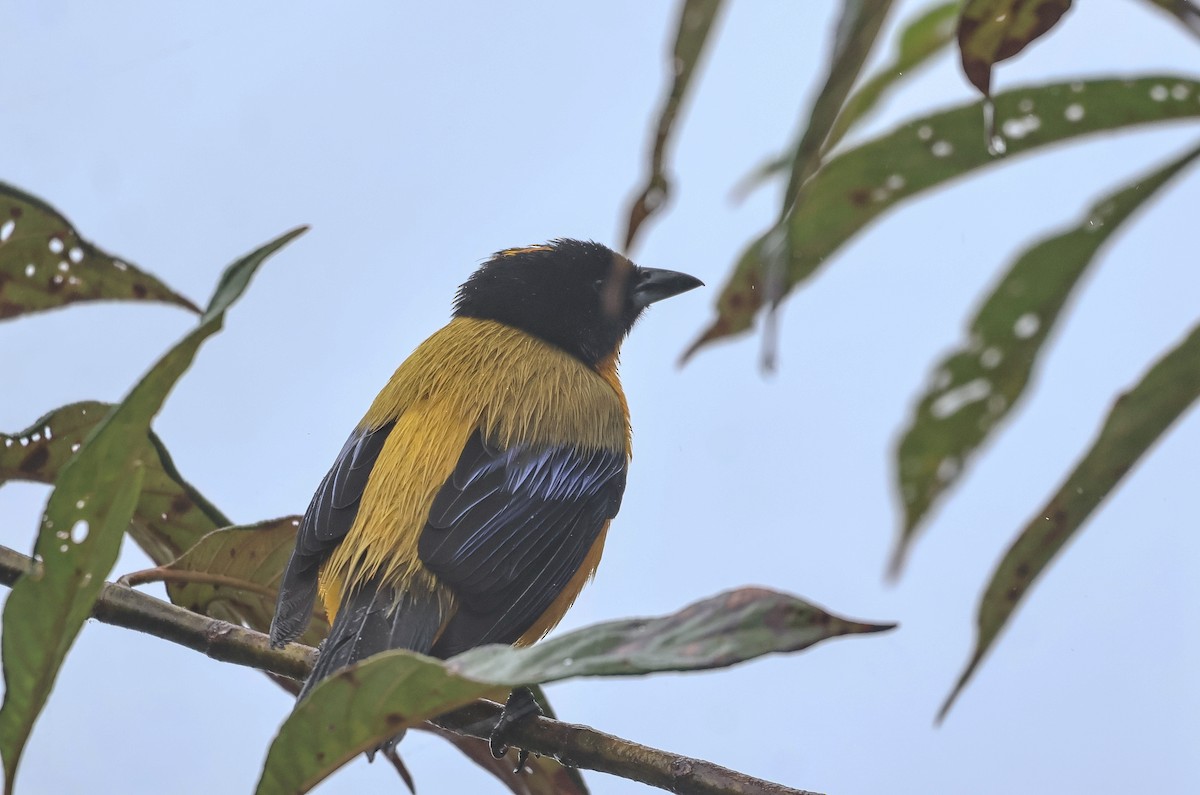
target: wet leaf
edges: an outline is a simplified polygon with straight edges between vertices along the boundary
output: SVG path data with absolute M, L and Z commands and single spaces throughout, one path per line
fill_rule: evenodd
M 827 152 L 841 141 L 845 134 L 877 107 L 880 101 L 906 78 L 910 77 L 933 58 L 945 50 L 954 39 L 960 0 L 932 5 L 922 12 L 901 30 L 895 57 L 864 82 L 848 99 L 830 132 L 825 147 Z
M 1165 11 L 1173 16 L 1190 31 L 1193 35 L 1200 36 L 1200 7 L 1190 0 L 1146 0 L 1151 4 Z
M 1033 41 L 1048 32 L 1071 7 L 1071 0 L 966 0 L 958 25 L 958 39 L 963 69 L 970 82 L 986 97 L 991 91 L 991 77 L 994 64 L 1015 56 Z
M 239 297 L 256 268 L 272 253 L 304 230 L 300 229 L 287 234 L 229 267 L 198 327 L 166 353 L 88 437 L 76 455 L 64 465 L 47 505 L 33 554 L 44 562 L 40 575 L 23 577 L 15 583 L 4 607 L 2 650 L 6 691 L 0 714 L 0 751 L 3 755 L 6 793 L 12 793 L 17 765 L 34 723 L 48 697 L 61 663 L 88 615 L 115 560 L 140 494 L 146 459 L 152 454 L 146 436 L 152 418 L 157 414 L 173 386 L 191 364 L 202 342 L 221 328 L 227 307 Z
M 1184 341 L 1157 361 L 1134 388 L 1117 399 L 1094 443 L 1044 508 L 1033 517 L 1003 557 L 983 595 L 977 618 L 977 639 L 971 659 L 938 715 L 943 718 L 1036 580 L 1099 505 L 1108 497 L 1147 451 L 1200 396 L 1200 326 L 1195 327 Z
M 279 581 L 293 549 L 300 516 L 289 516 L 259 523 L 216 530 L 206 535 L 194 546 L 172 563 L 125 578 L 132 585 L 159 580 L 166 582 L 172 602 L 200 614 L 212 615 L 217 607 L 233 611 L 247 626 L 267 633 L 274 613 Z M 329 627 L 321 610 L 299 641 L 314 647 L 327 635 Z
M 672 84 L 659 112 L 653 147 L 651 151 L 647 183 L 630 208 L 624 246 L 626 250 L 631 249 L 638 233 L 645 222 L 665 205 L 670 193 L 670 181 L 665 170 L 666 149 L 675 130 L 675 124 L 693 75 L 702 56 L 714 23 L 722 7 L 722 0 L 687 0 L 682 4 L 671 61 Z
M 152 430 L 148 436 L 155 453 L 145 455 L 143 487 L 129 527 L 129 534 L 156 564 L 169 563 L 195 544 L 207 533 L 232 523 L 178 474 L 165 448 Z M 41 417 L 27 429 L 10 435 L 0 433 L 0 485 L 11 480 L 53 484 L 63 467 L 88 436 L 114 407 L 110 404 L 87 401 L 61 407 Z
M 892 4 L 890 0 L 845 0 L 836 30 L 833 49 L 826 79 L 809 112 L 807 124 L 791 158 L 791 173 L 784 197 L 782 217 L 793 203 L 801 185 L 820 168 L 822 153 L 826 150 L 825 143 L 870 52 Z
M 96 247 L 81 237 L 66 218 L 48 204 L 5 183 L 0 183 L 0 319 L 56 308 L 78 301 L 116 300 L 151 301 L 174 304 L 199 313 L 199 309 L 186 298 L 176 293 L 154 277 Z
M 715 596 L 666 617 L 617 621 L 586 628 L 520 650 L 505 646 L 484 646 L 454 657 L 446 663 L 405 651 L 388 651 L 341 671 L 318 685 L 283 724 L 270 750 L 257 791 L 260 795 L 306 792 L 346 762 L 405 729 L 482 697 L 504 698 L 512 686 L 556 681 L 581 676 L 622 676 L 726 667 L 770 653 L 796 651 L 840 635 L 882 631 L 894 626 L 856 622 L 836 617 L 802 600 L 764 589 L 746 588 Z
M 1016 156 L 1094 133 L 1200 116 L 1200 82 L 1175 76 L 1159 76 L 1128 80 L 1102 79 L 1020 88 L 995 96 L 996 119 L 1007 138 L 1007 159 L 990 156 L 984 143 L 983 115 L 977 102 L 914 120 L 883 136 L 833 157 L 804 185 L 788 220 L 791 260 L 784 288 L 789 291 L 805 281 L 843 246 L 879 216 L 936 187 Z M 718 298 L 717 316 L 685 354 L 685 359 L 705 344 L 749 330 L 763 303 L 763 237 L 748 245 Z
M 823 150 L 827 155 L 858 122 L 869 115 L 883 98 L 905 78 L 912 75 L 929 60 L 947 47 L 954 37 L 960 4 L 959 0 L 955 0 L 928 8 L 903 28 L 900 34 L 897 56 L 868 79 L 847 99 L 828 134 Z M 734 189 L 734 196 L 743 196 L 770 178 L 792 169 L 793 154 L 762 164 Z
M 935 366 L 930 386 L 917 403 L 915 415 L 903 435 L 897 452 L 899 489 L 905 510 L 904 524 L 892 564 L 893 575 L 900 567 L 919 526 L 937 500 L 958 481 L 972 456 L 1022 396 L 1046 339 L 1054 328 L 1060 312 L 1104 246 L 1137 210 L 1146 204 L 1173 176 L 1193 162 L 1200 153 L 1199 147 L 1150 174 L 1144 175 L 1095 203 L 1076 226 L 1034 244 L 1017 258 L 970 324 L 969 340 Z

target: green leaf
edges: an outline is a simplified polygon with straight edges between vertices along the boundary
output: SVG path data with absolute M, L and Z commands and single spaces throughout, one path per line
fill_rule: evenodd
M 1007 138 L 1007 159 L 990 156 L 984 142 L 983 114 L 977 102 L 916 119 L 881 137 L 832 158 L 803 187 L 787 223 L 791 260 L 784 287 L 788 291 L 809 279 L 815 271 L 876 218 L 935 187 L 1028 152 L 1095 133 L 1200 116 L 1200 82 L 1170 75 L 1125 80 L 1101 79 L 1019 88 L 994 97 L 996 115 Z M 747 331 L 764 303 L 763 237 L 748 245 L 718 298 L 717 316 L 685 354 L 685 358 L 710 342 Z
M 985 96 L 990 95 L 993 64 L 1014 57 L 1033 41 L 1048 32 L 1071 6 L 1071 0 L 966 0 L 958 25 L 958 38 L 963 70 L 970 81 Z
M 918 528 L 936 501 L 959 480 L 970 458 L 1021 398 L 1043 347 L 1073 291 L 1104 246 L 1133 214 L 1150 200 L 1169 180 L 1200 156 L 1200 146 L 1154 172 L 1142 176 L 1094 204 L 1077 225 L 1034 244 L 1021 254 L 986 300 L 970 324 L 969 339 L 936 366 L 927 391 L 921 397 L 897 450 L 899 491 L 905 510 L 904 524 L 892 563 L 893 574 L 900 568 Z
M 341 671 L 319 684 L 285 721 L 271 747 L 257 791 L 258 795 L 298 794 L 306 792 L 352 758 L 408 728 L 481 697 L 502 698 L 513 686 L 544 683 L 582 676 L 622 676 L 726 667 L 770 653 L 796 651 L 840 635 L 884 631 L 895 625 L 854 622 L 830 614 L 802 600 L 764 589 L 746 588 L 721 594 L 664 617 L 617 621 L 586 628 L 521 649 L 502 646 L 479 647 L 443 663 L 408 651 L 388 651 Z
M 945 50 L 954 39 L 961 0 L 954 0 L 930 6 L 901 30 L 896 56 L 863 83 L 848 99 L 830 132 L 825 147 L 826 151 L 833 149 L 854 126 L 878 106 L 879 102 L 906 77 L 910 77 L 930 60 Z
M 129 534 L 156 564 L 165 564 L 177 558 L 209 532 L 233 523 L 181 478 L 159 438 L 151 430 L 149 439 L 158 456 L 147 455 L 144 461 L 144 479 L 141 493 L 129 527 Z M 61 407 L 41 417 L 27 429 L 11 434 L 0 434 L 0 486 L 11 480 L 53 484 L 62 469 L 88 436 L 113 408 L 111 404 L 87 401 Z
M 1200 396 L 1200 326 L 1196 326 L 1185 340 L 1157 361 L 1134 388 L 1117 399 L 1092 447 L 1088 450 L 1049 502 L 1031 519 L 1001 561 L 985 591 L 978 611 L 976 644 L 970 660 L 938 715 L 943 718 L 1040 574 L 1147 451 Z
M 905 78 L 913 74 L 930 59 L 945 49 L 954 38 L 960 0 L 954 0 L 928 8 L 901 30 L 896 57 L 869 78 L 847 99 L 828 134 L 823 149 L 825 154 L 832 150 L 857 123 L 870 114 L 885 95 Z M 793 168 L 794 151 L 787 156 L 776 158 L 760 166 L 744 178 L 734 190 L 734 196 L 743 196 L 768 179 Z
M 92 608 L 104 580 L 115 561 L 139 495 L 150 450 L 145 433 L 175 383 L 189 367 L 202 342 L 222 327 L 224 312 L 265 258 L 302 232 L 303 228 L 293 231 L 231 265 L 199 326 L 168 352 L 90 434 L 77 454 L 64 465 L 48 502 L 33 554 L 44 563 L 40 575 L 22 577 L 14 586 L 4 607 L 2 649 L 6 690 L 0 714 L 0 752 L 3 756 L 6 794 L 13 791 L 16 768 L 35 721 L 49 695 L 61 663 Z
M 1200 8 L 1190 0 L 1147 0 L 1150 4 L 1163 10 L 1172 15 L 1194 35 L 1200 36 Z
M 0 182 L 0 319 L 56 308 L 78 301 L 116 300 L 153 301 L 174 304 L 196 312 L 200 311 L 189 300 L 173 291 L 154 277 L 96 247 L 81 237 L 66 218 L 48 204 L 5 183 Z
M 665 172 L 666 150 L 675 128 L 675 123 L 697 66 L 702 56 L 714 23 L 722 7 L 722 0 L 687 0 L 682 4 L 671 61 L 672 84 L 659 112 L 654 142 L 650 157 L 649 174 L 645 186 L 631 205 L 625 238 L 625 250 L 631 249 L 638 233 L 644 223 L 665 205 L 670 193 L 670 182 Z
M 880 29 L 892 5 L 891 0 L 845 0 L 836 30 L 834 44 L 826 79 L 809 112 L 807 125 L 797 144 L 791 159 L 791 173 L 784 197 L 781 219 L 795 200 L 802 184 L 820 168 L 822 155 L 826 148 L 825 143 L 876 40 Z

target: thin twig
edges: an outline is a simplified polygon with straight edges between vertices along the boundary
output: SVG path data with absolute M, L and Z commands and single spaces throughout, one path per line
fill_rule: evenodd
M 553 757 L 565 765 L 603 772 L 675 792 L 699 795 L 818 795 L 755 778 L 706 761 L 668 753 L 581 726 L 541 717 L 513 723 L 505 739 L 531 752 Z M 93 609 L 92 616 L 105 623 L 144 632 L 201 652 L 215 660 L 253 667 L 277 676 L 303 680 L 315 662 L 316 649 L 292 643 L 283 649 L 272 649 L 266 634 L 198 614 L 121 585 L 106 582 Z M 489 737 L 501 710 L 500 705 L 487 701 L 480 701 L 438 717 L 433 723 L 458 733 L 481 738 Z M 10 586 L 21 576 L 38 570 L 39 562 L 0 545 L 0 584 Z
M 168 583 L 187 583 L 227 587 L 275 598 L 276 590 L 241 578 L 209 572 L 170 568 L 166 566 L 157 566 L 125 574 L 116 581 L 118 585 L 129 587 L 159 582 Z

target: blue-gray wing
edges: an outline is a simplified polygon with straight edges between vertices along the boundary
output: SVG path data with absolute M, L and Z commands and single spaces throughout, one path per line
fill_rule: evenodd
M 417 547 L 420 560 L 456 597 L 457 608 L 432 650 L 436 656 L 447 657 L 485 643 L 513 643 L 532 627 L 578 571 L 590 549 L 619 508 L 626 482 L 627 459 L 624 451 L 557 446 L 515 445 L 505 449 L 489 444 L 478 430 L 469 440 L 450 478 L 436 495 Z

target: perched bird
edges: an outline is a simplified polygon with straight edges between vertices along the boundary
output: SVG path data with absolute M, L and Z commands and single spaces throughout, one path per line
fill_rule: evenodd
M 333 626 L 300 697 L 332 672 L 383 650 L 401 648 L 445 658 L 488 642 L 528 646 L 558 624 L 599 564 L 609 523 L 618 511 L 625 487 L 631 436 L 628 408 L 617 373 L 618 352 L 623 339 L 649 304 L 700 286 L 700 280 L 684 273 L 640 267 L 598 243 L 564 239 L 495 253 L 458 290 L 451 322 L 422 343 L 398 368 L 352 433 L 318 488 L 299 527 L 295 548 L 282 579 L 270 637 L 276 647 L 296 638 L 306 628 L 318 593 Z

